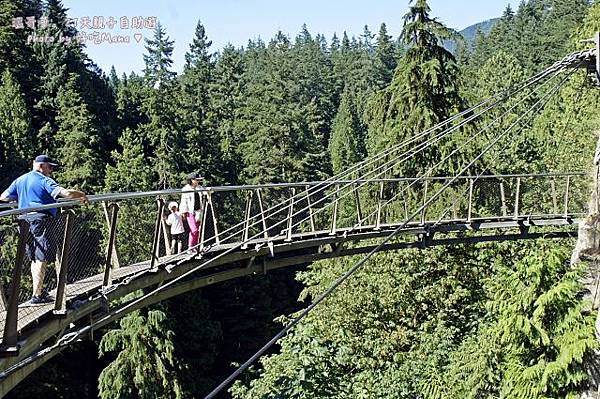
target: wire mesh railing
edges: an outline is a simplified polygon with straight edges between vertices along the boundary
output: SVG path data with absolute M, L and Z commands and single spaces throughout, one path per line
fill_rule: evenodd
M 424 208 L 430 197 L 453 178 L 447 177 L 405 178 L 301 183 L 229 187 L 197 188 L 200 205 L 192 215 L 200 226 L 197 243 L 189 239 L 189 227 L 181 234 L 171 234 L 169 223 L 170 203 L 180 201 L 181 190 L 92 196 L 89 205 L 75 206 L 72 202 L 55 205 L 60 208 L 56 216 L 43 215 L 43 232 L 46 248 L 39 249 L 39 232 L 33 233 L 29 216 L 50 211 L 48 206 L 35 210 L 0 211 L 0 313 L 4 329 L 2 348 L 7 351 L 15 348 L 19 329 L 28 323 L 53 312 L 60 315 L 80 297 L 110 286 L 121 277 L 160 266 L 179 256 L 201 256 L 210 248 L 227 245 L 247 250 L 254 243 L 274 241 L 291 241 L 322 234 L 331 235 L 361 229 L 380 229 L 385 226 L 404 223 L 409 215 L 420 209 L 419 216 L 410 223 L 420 225 L 443 222 L 470 222 L 483 219 L 502 219 L 556 217 L 575 217 L 586 213 L 587 177 L 582 173 L 486 176 L 458 178 Z M 48 264 L 43 277 L 43 293 L 39 287 L 39 250 Z M 186 255 L 176 254 L 181 249 Z M 31 299 L 42 297 L 42 301 Z

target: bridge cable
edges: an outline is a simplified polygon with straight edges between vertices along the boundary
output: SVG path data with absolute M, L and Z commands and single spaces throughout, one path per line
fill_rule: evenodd
M 476 115 L 469 117 L 458 126 L 456 126 L 450 129 L 454 130 L 479 116 L 493 107 L 503 100 L 512 96 L 542 79 L 554 70 L 552 67 L 539 73 L 533 77 L 516 86 L 505 90 L 505 91 L 490 97 L 477 105 L 459 113 L 416 135 L 376 155 L 372 158 L 368 158 L 364 160 L 344 171 L 310 188 L 307 193 L 301 193 L 297 194 L 292 198 L 301 198 L 306 195 L 313 195 L 326 189 L 342 176 L 347 175 L 368 166 L 378 160 L 394 152 L 399 148 L 411 143 L 459 117 L 466 115 L 470 113 L 497 98 L 496 102 Z M 292 199 L 290 198 L 264 211 L 263 214 L 277 208 L 281 208 L 276 212 L 265 217 L 271 217 L 286 210 L 287 204 Z M 261 222 L 260 213 L 250 217 L 250 220 L 258 219 L 249 226 L 252 227 Z M 224 231 L 225 233 L 243 225 L 246 222 L 242 222 Z M 225 240 L 236 236 L 242 231 L 237 231 L 226 238 Z M 337 191 L 341 191 L 353 183 L 351 183 Z M 325 197 L 333 196 L 332 192 Z M 325 186 L 317 190 L 321 184 Z M 329 186 L 325 185 L 329 182 Z M 315 192 L 311 192 L 314 188 Z
M 97 328 L 108 323 L 117 318 L 118 315 L 128 310 L 132 310 L 144 300 L 149 297 L 165 290 L 184 278 L 204 268 L 209 264 L 231 252 L 243 243 L 241 243 L 236 246 L 210 259 L 198 266 L 184 273 L 180 276 L 157 288 L 139 298 L 138 298 L 118 309 L 117 309 L 115 314 L 101 318 L 94 323 L 81 329 L 77 335 L 80 335 L 94 328 Z M 282 221 L 277 223 L 280 224 L 284 223 L 286 221 Z M 260 234 L 257 234 L 254 238 Z M 250 240 L 249 238 L 246 242 Z
M 499 104 L 503 100 L 512 96 L 540 80 L 541 78 L 533 78 L 529 79 L 515 88 L 510 88 L 499 94 L 492 96 L 473 107 L 458 114 L 458 116 L 465 115 L 495 99 L 494 103 L 478 113 L 470 116 L 458 124 L 438 133 L 439 136 L 431 138 L 424 142 L 418 144 L 418 148 L 409 150 L 401 155 L 409 154 L 409 156 L 403 159 L 393 159 L 362 176 L 350 182 L 333 192 L 329 193 L 310 206 L 315 206 L 358 182 L 373 173 L 389 164 L 392 164 L 382 172 L 378 173 L 375 177 L 370 177 L 371 180 L 380 176 L 392 169 L 398 164 L 405 161 L 431 145 L 435 143 L 445 136 L 463 126 Z M 383 157 L 383 155 L 388 154 L 424 136 L 429 132 L 453 119 L 456 119 L 457 115 L 442 122 L 432 128 L 426 130 L 420 134 L 413 136 L 404 142 L 396 145 L 390 149 L 378 154 L 374 158 L 368 158 L 365 162 L 358 170 Z M 325 183 L 330 182 L 329 186 L 336 184 L 334 178 L 350 173 L 354 167 L 346 171 L 342 172 L 336 176 L 318 184 L 305 192 L 293 196 L 302 198 L 306 195 L 313 195 L 328 188 Z M 262 212 L 265 218 L 273 217 L 275 215 L 287 211 L 287 204 L 292 200 L 290 198 Z M 250 228 L 262 222 L 260 221 L 261 212 L 248 219 L 250 220 L 258 219 L 249 225 Z M 239 230 L 221 240 L 225 241 L 234 237 L 243 232 L 243 230 Z M 233 229 L 244 225 L 245 221 L 237 224 L 224 231 L 225 233 Z M 306 207 L 293 214 L 293 217 L 309 209 Z M 350 191 L 348 195 L 370 181 L 367 181 Z M 265 231 L 261 231 L 249 240 L 262 235 Z M 283 221 L 273 226 L 268 227 L 271 229 L 286 222 Z M 273 213 L 269 214 L 270 209 L 281 208 Z M 312 190 L 318 187 L 323 184 L 322 188 L 311 193 Z M 316 211 L 318 213 L 322 211 L 330 205 Z M 177 256 L 173 256 L 171 259 L 177 258 Z M 169 259 L 163 261 L 169 263 Z M 539 76 L 546 76 L 540 73 Z M 294 227 L 300 223 L 295 223 Z
M 503 117 L 528 98 L 526 96 L 501 115 L 491 122 L 477 133 L 473 135 L 465 142 L 450 153 L 440 161 L 433 166 L 418 179 L 409 184 L 400 191 L 396 193 L 383 204 L 382 203 L 382 208 L 394 200 L 399 196 L 405 192 L 417 182 L 424 178 L 443 162 L 449 158 L 487 129 L 497 122 Z M 533 107 L 539 103 L 539 101 L 531 107 L 530 107 L 528 111 L 519 117 L 516 122 L 518 122 L 533 109 Z M 361 226 L 357 223 L 349 230 L 351 231 Z M 365 219 L 374 215 L 378 211 L 374 211 L 365 217 Z M 526 127 L 523 125 L 519 133 Z M 544 85 L 550 82 L 552 80 L 547 80 Z M 570 77 L 573 72 L 570 72 L 567 78 Z M 511 129 L 515 124 L 513 124 L 507 129 Z M 555 91 L 557 85 L 551 90 Z M 557 72 L 553 78 L 559 75 Z M 562 88 L 563 82 L 559 83 Z M 484 173 L 482 172 L 479 177 Z
M 439 225 L 442 221 L 444 217 L 457 203 L 459 197 L 457 197 L 452 204 L 446 207 L 442 215 L 435 222 L 432 227 Z M 543 109 L 548 102 L 549 102 L 550 98 L 549 97 L 545 99 L 542 98 L 538 103 L 544 100 L 543 104 L 539 108 L 539 110 Z M 484 172 L 483 171 L 477 175 L 472 181 L 475 182 L 482 176 Z M 517 133 L 517 135 L 521 133 L 525 129 L 526 125 L 522 125 Z M 466 195 L 469 189 L 463 190 L 462 195 Z M 496 159 L 499 155 L 499 152 L 492 158 Z M 571 76 L 574 73 L 570 73 L 567 78 Z M 564 87 L 563 83 L 560 88 Z M 554 91 L 554 92 L 558 91 L 558 89 Z M 533 120 L 533 114 L 531 118 Z
M 335 291 L 340 285 L 357 271 L 375 254 L 381 249 L 405 227 L 415 217 L 438 196 L 463 173 L 485 154 L 506 135 L 511 130 L 507 130 L 497 137 L 465 167 L 424 204 L 408 218 L 408 220 L 398 227 L 379 244 L 340 277 L 326 290 L 322 293 L 306 308 L 296 317 L 290 322 L 244 363 L 237 368 L 233 373 L 205 397 L 205 399 L 211 399 L 226 387 L 259 358 L 274 344 L 304 318 L 319 304 Z M 566 82 L 566 79 L 561 82 Z M 558 88 L 562 87 L 559 84 Z
M 65 335 L 55 344 L 56 347 L 61 346 L 68 345 L 78 337 L 86 333 L 92 329 L 92 328 L 101 326 L 106 324 L 111 321 L 116 317 L 112 316 L 113 317 L 105 318 L 107 317 L 101 319 L 96 322 L 77 331 L 72 332 Z M 159 292 L 163 290 L 172 285 L 176 282 L 205 266 L 207 262 L 187 272 L 175 279 L 153 291 L 134 301 L 122 307 L 122 308 L 117 311 L 121 313 L 126 310 L 133 308 L 135 305 L 140 303 L 142 299 L 146 298 Z M 465 115 L 466 113 L 471 112 L 470 110 L 477 107 L 469 109 L 458 115 Z M 447 122 L 444 121 L 435 126 L 442 126 Z M 534 79 L 532 77 L 531 81 L 533 81 L 527 85 L 533 84 Z M 391 235 L 389 238 L 384 241 L 384 243 L 391 239 Z M 214 258 L 208 261 L 215 261 L 216 258 Z M 405 226 L 407 222 L 401 226 L 401 228 Z M 366 163 L 367 159 L 361 163 Z M 1 373 L 0 377 L 1 378 L 1 376 L 6 373 Z M 456 119 L 456 115 L 455 117 L 449 119 Z M 541 80 L 541 76 L 540 78 L 535 81 Z M 454 181 L 458 176 L 453 179 Z M 40 352 L 36 353 L 39 355 Z M 411 217 L 414 218 L 414 215 Z M 31 360 L 33 357 L 30 357 Z M 27 360 L 26 358 L 24 362 Z

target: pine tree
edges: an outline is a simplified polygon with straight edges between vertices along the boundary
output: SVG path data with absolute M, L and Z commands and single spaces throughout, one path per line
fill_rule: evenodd
M 245 165 L 244 174 L 247 181 L 255 183 L 264 182 L 300 181 L 306 179 L 321 179 L 327 172 L 327 158 L 325 141 L 319 130 L 323 125 L 323 118 L 316 98 L 306 98 L 312 87 L 303 85 L 294 79 L 298 74 L 294 60 L 291 44 L 286 36 L 279 32 L 270 43 L 265 56 L 254 60 L 250 59 L 247 75 L 252 78 L 248 83 L 247 101 L 243 109 L 243 128 L 247 133 L 242 148 Z
M 160 22 L 159 22 L 154 31 L 153 39 L 145 39 L 145 48 L 147 53 L 143 57 L 145 65 L 144 74 L 151 86 L 164 84 L 177 74 L 170 69 L 173 63 L 172 56 L 174 48 L 174 41 L 170 40 Z
M 371 32 L 367 25 L 365 25 L 363 29 L 363 33 L 360 38 L 360 47 L 366 51 L 369 56 L 371 56 L 374 54 L 374 50 L 373 39 L 375 35 L 371 33 Z
M 68 24 L 67 10 L 62 4 L 62 0 L 49 0 L 44 9 L 43 15 L 48 21 L 48 26 L 37 30 L 36 34 L 51 38 L 50 41 L 36 42 L 33 46 L 36 56 L 42 65 L 43 76 L 42 78 L 41 97 L 36 106 L 43 114 L 42 118 L 48 121 L 44 129 L 51 135 L 56 132 L 55 117 L 57 105 L 56 98 L 59 88 L 65 86 L 70 73 L 81 74 L 84 57 L 79 42 L 73 39 L 76 33 L 73 27 Z
M 184 170 L 182 157 L 183 137 L 176 124 L 177 86 L 174 78 L 176 73 L 170 70 L 173 63 L 172 54 L 174 47 L 174 42 L 170 40 L 160 22 L 155 29 L 153 39 L 146 39 L 146 53 L 144 57 L 145 67 L 144 71 L 147 87 L 146 96 L 143 101 L 143 107 L 148 119 L 141 130 L 145 132 L 147 139 L 150 153 L 154 159 L 154 167 L 158 176 L 157 187 L 164 188 L 180 185 L 181 179 L 181 174 Z
M 115 68 L 114 65 L 111 68 L 109 75 L 109 82 L 110 86 L 115 93 L 116 93 L 120 85 L 119 77 L 118 76 Z
M 425 0 L 416 0 L 404 18 L 404 26 L 401 37 L 408 49 L 398 66 L 390 86 L 378 92 L 372 99 L 368 109 L 369 143 L 369 153 L 373 154 L 403 141 L 414 134 L 422 131 L 457 112 L 462 103 L 458 90 L 458 70 L 453 55 L 442 46 L 441 39 L 451 37 L 451 32 L 441 23 L 430 17 L 430 8 Z M 410 165 L 403 166 L 404 170 L 398 172 L 411 175 L 421 172 L 443 153 L 450 151 L 452 143 L 443 143 L 419 154 Z M 452 173 L 452 170 L 445 169 L 444 173 Z
M 130 129 L 126 129 L 119 139 L 120 151 L 112 151 L 112 162 L 115 166 L 107 165 L 106 169 L 105 190 L 109 192 L 134 192 L 147 191 L 153 189 L 156 178 L 151 164 L 149 163 L 145 154 L 140 132 L 135 132 Z M 144 198 L 139 200 L 129 200 L 121 203 L 118 218 L 118 237 L 127 237 L 127 239 L 117 240 L 117 246 L 119 254 L 119 259 L 122 264 L 130 264 L 147 259 L 151 250 L 151 240 L 146 239 L 153 233 L 156 208 L 152 202 Z
M 56 120 L 58 129 L 56 136 L 58 148 L 58 156 L 61 161 L 61 168 L 57 174 L 62 183 L 68 186 L 74 186 L 89 192 L 101 185 L 101 170 L 97 167 L 100 163 L 98 154 L 99 140 L 96 128 L 96 123 L 79 93 L 77 80 L 76 76 L 71 76 L 65 86 L 59 90 L 57 99 L 58 107 Z
M 218 138 L 220 146 L 221 159 L 224 164 L 219 168 L 225 180 L 232 184 L 238 184 L 243 165 L 243 160 L 240 146 L 243 141 L 243 133 L 240 127 L 241 119 L 241 110 L 245 100 L 245 95 L 246 80 L 244 76 L 246 65 L 241 51 L 236 49 L 229 44 L 223 50 L 215 67 L 213 80 L 210 87 L 210 107 L 212 111 L 211 115 L 213 119 L 210 123 L 215 126 L 217 135 L 210 139 L 214 141 Z
M 113 192 L 120 191 L 129 192 L 146 191 L 152 189 L 153 174 L 146 159 L 142 142 L 139 134 L 129 129 L 125 129 L 119 140 L 121 151 L 113 151 L 112 156 L 114 166 L 107 165 L 106 169 L 105 190 Z
M 339 108 L 333 123 L 331 139 L 329 144 L 329 148 L 334 174 L 337 174 L 361 160 L 365 156 L 364 141 L 364 129 L 358 116 L 352 93 L 348 90 L 344 90 Z
M 378 88 L 383 88 L 389 84 L 392 78 L 393 73 L 396 67 L 397 63 L 395 56 L 396 50 L 391 36 L 387 34 L 387 28 L 384 22 L 382 23 L 377 38 L 377 44 L 374 57 L 375 71 L 376 76 L 375 80 Z
M 210 87 L 213 80 L 214 68 L 214 55 L 210 51 L 211 42 L 207 38 L 204 26 L 198 20 L 195 36 L 185 57 L 186 61 L 181 79 L 180 116 L 182 130 L 185 137 L 185 162 L 188 170 L 200 170 L 213 183 L 219 180 L 218 176 L 222 173 L 220 169 L 220 144 L 215 131 L 215 118 L 211 115 L 213 111 L 210 104 Z
M 6 187 L 18 174 L 30 168 L 31 162 L 37 149 L 36 143 L 30 121 L 30 116 L 26 106 L 20 86 L 13 76 L 9 69 L 5 69 L 2 75 L 0 85 L 0 176 L 2 176 L 0 186 Z
M 101 399 L 138 397 L 142 399 L 167 398 L 184 398 L 178 376 L 178 362 L 174 355 L 175 350 L 173 345 L 174 333 L 167 326 L 167 320 L 164 311 L 156 309 L 136 311 L 126 316 L 119 322 L 120 328 L 109 331 L 102 338 L 100 345 L 100 354 L 104 355 L 111 352 L 118 351 L 117 357 L 102 372 L 99 378 L 99 394 Z

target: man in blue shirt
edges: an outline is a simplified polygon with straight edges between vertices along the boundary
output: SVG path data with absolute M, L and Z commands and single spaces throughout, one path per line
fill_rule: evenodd
M 65 189 L 59 185 L 50 177 L 54 167 L 58 165 L 48 155 L 38 155 L 33 162 L 33 170 L 14 180 L 8 188 L 0 196 L 0 201 L 17 200 L 19 209 L 32 208 L 56 203 L 58 198 L 78 199 L 84 202 L 88 201 L 85 193 L 77 190 Z M 20 217 L 28 222 L 31 238 L 27 244 L 27 253 L 31 260 L 31 269 L 33 284 L 33 291 L 31 303 L 36 304 L 54 301 L 43 288 L 43 284 L 47 263 L 55 261 L 58 232 L 53 232 L 56 221 L 54 217 L 58 213 L 56 208 L 27 212 Z

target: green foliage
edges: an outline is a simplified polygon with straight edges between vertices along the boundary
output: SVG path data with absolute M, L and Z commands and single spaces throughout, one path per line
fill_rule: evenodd
M 453 55 L 442 46 L 441 40 L 452 36 L 451 32 L 442 24 L 429 16 L 430 9 L 425 0 L 417 0 L 404 17 L 404 27 L 400 38 L 408 48 L 405 56 L 400 60 L 390 85 L 373 96 L 368 107 L 368 154 L 374 154 L 399 143 L 449 117 L 460 109 L 462 102 L 458 92 L 458 70 Z M 442 143 L 422 152 L 398 172 L 402 175 L 413 175 L 422 171 L 450 148 L 454 148 L 453 143 Z M 445 173 L 453 173 L 454 169 L 446 167 Z
M 56 119 L 58 130 L 56 134 L 56 141 L 59 147 L 58 156 L 61 161 L 61 167 L 57 175 L 58 179 L 67 186 L 74 186 L 89 192 L 100 185 L 101 170 L 98 153 L 99 147 L 99 141 L 95 127 L 96 123 L 93 118 L 78 91 L 76 77 L 72 76 L 64 87 L 59 90 L 58 97 L 58 106 Z
M 19 170 L 25 170 L 30 167 L 36 147 L 30 119 L 30 115 L 24 101 L 20 86 L 7 68 L 2 75 L 0 89 L 0 164 L 1 186 L 7 186 L 15 178 Z
M 164 312 L 159 310 L 151 310 L 146 312 L 136 311 L 124 317 L 120 322 L 120 328 L 111 330 L 104 335 L 100 343 L 100 354 L 105 355 L 111 352 L 118 351 L 117 357 L 102 372 L 99 379 L 99 393 L 101 399 L 126 398 L 182 398 L 183 394 L 177 374 L 178 363 L 174 355 L 173 337 L 174 333 L 166 327 L 166 316 Z
M 329 148 L 334 175 L 344 170 L 358 162 L 365 156 L 364 141 L 364 129 L 358 116 L 354 99 L 352 95 L 349 91 L 344 91 L 337 114 L 333 122 L 332 133 Z
M 145 47 L 147 54 L 143 55 L 145 66 L 144 73 L 151 85 L 162 84 L 174 77 L 175 73 L 170 70 L 173 64 L 172 55 L 174 48 L 174 42 L 166 35 L 166 31 L 159 22 L 154 31 L 154 35 L 152 39 L 145 39 L 146 44 Z
M 182 132 L 177 128 L 176 113 L 177 86 L 174 80 L 176 73 L 170 70 L 173 62 L 172 57 L 174 42 L 170 40 L 160 22 L 155 30 L 153 39 L 146 39 L 146 48 L 147 54 L 144 55 L 145 69 L 145 78 L 148 88 L 146 95 L 143 99 L 143 109 L 146 115 L 148 122 L 142 125 L 140 131 L 144 131 L 147 142 L 147 153 L 152 157 L 153 167 L 158 177 L 156 188 L 165 188 L 179 185 L 181 180 L 183 141 Z
M 314 89 L 310 81 L 292 79 L 310 66 L 300 67 L 299 60 L 287 37 L 280 32 L 271 42 L 265 52 L 265 56 L 250 65 L 247 92 L 248 97 L 242 111 L 243 125 L 245 140 L 241 145 L 245 167 L 243 173 L 247 182 L 255 183 L 312 180 L 322 178 L 327 172 L 328 166 L 325 148 L 326 138 L 321 130 L 325 116 L 320 110 L 320 103 L 311 94 Z M 312 39 L 305 38 L 306 44 L 300 46 L 300 50 L 315 45 Z M 313 67 L 318 68 L 319 59 L 313 59 L 304 62 L 314 62 Z M 305 49 L 311 54 L 311 49 Z
M 209 52 L 211 43 L 206 36 L 204 26 L 198 21 L 195 36 L 189 50 L 186 54 L 186 62 L 183 73 L 180 79 L 181 83 L 181 94 L 179 112 L 180 129 L 184 130 L 184 158 L 185 167 L 189 171 L 193 170 L 200 171 L 213 183 L 222 172 L 220 166 L 220 142 L 216 137 L 214 124 L 216 120 L 212 115 L 212 110 L 210 102 L 210 87 L 213 80 L 213 73 L 214 67 L 213 54 Z
M 105 184 L 105 189 L 110 192 L 121 191 L 127 192 L 146 191 L 151 189 L 154 176 L 152 172 L 147 166 L 140 136 L 127 128 L 120 138 L 119 143 L 122 148 L 121 152 L 114 151 L 112 155 L 115 166 L 107 166 Z M 124 202 L 120 207 L 117 230 L 119 238 L 117 244 L 121 263 L 130 264 L 146 259 L 151 250 L 151 241 L 149 237 L 154 228 L 153 215 L 155 214 L 153 204 L 144 199 Z
M 221 159 L 220 171 L 226 181 L 234 184 L 239 182 L 239 176 L 243 168 L 243 160 L 240 144 L 243 140 L 243 133 L 240 128 L 241 112 L 244 98 L 246 79 L 244 75 L 245 67 L 245 61 L 241 50 L 236 49 L 232 46 L 226 46 L 220 55 L 215 68 L 210 88 L 210 106 L 212 113 L 208 116 L 212 118 L 210 125 L 215 126 L 216 134 L 219 140 Z M 208 140 L 215 141 L 214 136 Z
M 261 370 L 252 380 L 236 384 L 232 391 L 235 398 L 356 398 L 490 398 L 494 397 L 521 398 L 566 397 L 577 392 L 587 378 L 582 363 L 598 345 L 594 333 L 593 317 L 584 311 L 587 304 L 579 299 L 581 270 L 570 270 L 567 260 L 567 251 L 553 242 L 543 241 L 535 244 L 504 244 L 379 254 L 287 336 L 281 340 L 281 353 L 263 358 Z M 307 286 L 301 298 L 313 298 L 329 286 L 352 261 L 325 261 L 313 265 L 298 277 Z
M 199 169 L 215 184 L 230 184 L 318 180 L 340 171 L 365 157 L 402 141 L 467 107 L 515 85 L 574 49 L 600 29 L 600 6 L 583 0 L 524 0 L 516 12 L 509 7 L 489 34 L 479 33 L 473 50 L 463 46 L 456 60 L 441 44 L 453 33 L 431 16 L 426 0 L 411 1 L 400 40 L 392 39 L 383 23 L 375 36 L 366 25 L 360 36 L 334 35 L 329 46 L 322 35 L 312 35 L 306 26 L 291 40 L 280 32 L 267 45 L 258 38 L 243 48 L 228 46 L 216 55 L 203 25 L 198 21 L 182 74 L 173 72 L 173 42 L 160 24 L 146 44 L 145 73 L 108 77 L 88 58 L 79 42 L 25 44 L 30 30 L 9 28 L 14 15 L 47 15 L 53 23 L 38 34 L 73 37 L 77 32 L 67 24 L 67 11 L 59 0 L 0 0 L 0 170 L 4 183 L 30 168 L 31 158 L 40 150 L 61 158 L 60 181 L 90 191 L 101 190 L 119 192 L 179 187 L 183 174 Z M 596 345 L 585 305 L 577 298 L 579 271 L 565 267 L 565 244 L 524 244 L 465 246 L 380 254 L 281 342 L 281 350 L 262 359 L 262 366 L 233 388 L 234 396 L 241 398 L 532 398 L 573 396 L 584 382 L 582 363 Z M 100 397 L 201 397 L 232 370 L 231 362 L 242 362 L 278 330 L 273 318 L 295 314 L 300 284 L 305 287 L 300 299 L 309 300 L 320 293 L 358 258 L 316 262 L 292 281 L 296 269 L 219 284 L 166 302 L 159 310 L 139 311 L 127 317 L 101 341 L 105 361 L 84 367 L 89 376 L 110 361 L 100 380 Z M 579 170 L 588 166 L 596 139 L 598 98 L 584 78 L 577 75 L 533 122 L 522 123 L 523 133 L 510 139 L 502 153 L 489 153 L 472 169 L 494 173 Z M 117 249 L 123 265 L 149 258 L 155 211 L 151 201 L 123 201 L 119 213 Z M 518 105 L 435 174 L 449 174 L 481 150 L 491 137 L 505 130 L 537 97 Z M 393 173 L 418 174 L 465 141 L 471 131 L 463 129 Z M 48 373 L 53 379 L 19 392 L 23 397 L 47 395 L 47 386 L 59 391 L 68 380 L 59 363 L 50 365 Z M 481 129 L 524 98 L 516 95 L 480 119 L 473 128 Z M 239 220 L 239 208 L 226 201 L 219 204 L 221 220 Z M 98 396 L 71 384 L 66 397 Z M 64 364 L 80 364 L 87 354 L 75 353 Z M 539 199 L 546 194 L 526 185 L 526 194 Z M 1 249 L 7 258 L 14 245 L 7 237 Z M 340 209 L 353 207 L 349 200 L 340 202 Z
M 571 397 L 577 393 L 587 379 L 583 364 L 585 359 L 598 345 L 594 333 L 594 318 L 585 310 L 589 305 L 578 298 L 582 268 L 569 269 L 567 250 L 542 241 L 538 248 L 526 250 L 515 264 L 511 264 L 504 258 L 498 258 L 495 263 L 496 273 L 487 284 L 489 299 L 487 304 L 488 318 L 474 335 L 468 338 L 453 354 L 447 377 L 452 383 L 446 397 L 494 397 L 521 398 Z

